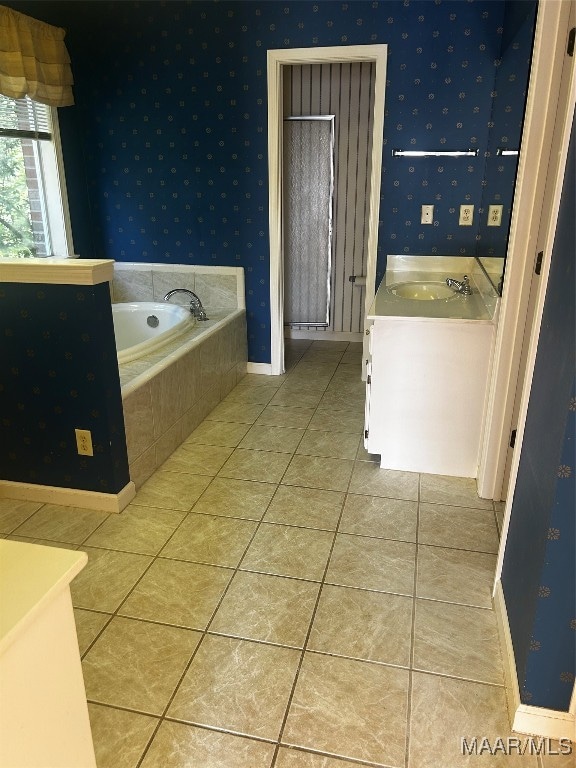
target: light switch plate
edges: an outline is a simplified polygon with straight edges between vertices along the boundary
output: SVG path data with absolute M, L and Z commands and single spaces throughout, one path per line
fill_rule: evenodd
M 434 205 L 421 205 L 421 224 L 433 224 L 433 217 Z

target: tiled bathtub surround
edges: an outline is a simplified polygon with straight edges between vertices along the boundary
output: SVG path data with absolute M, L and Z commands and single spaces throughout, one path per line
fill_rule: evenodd
M 114 278 L 111 288 L 113 302 L 149 301 L 161 301 L 170 289 L 185 288 L 193 291 L 198 295 L 204 306 L 213 309 L 233 309 L 245 307 L 244 284 L 244 272 L 242 268 L 200 266 L 192 265 L 118 262 L 114 264 Z M 186 305 L 190 303 L 185 294 L 173 296 L 171 302 Z
M 508 721 L 495 618 L 490 601 L 497 551 L 497 520 L 492 503 L 477 498 L 473 480 L 381 470 L 361 446 L 363 386 L 359 379 L 361 344 L 287 341 L 289 373 L 281 378 L 246 376 L 139 491 L 133 503 L 118 516 L 85 510 L 81 521 L 73 510 L 47 511 L 26 503 L 0 513 L 0 531 L 13 537 L 37 538 L 88 552 L 88 566 L 72 585 L 98 768 L 352 768 L 359 765 L 392 768 L 516 768 L 568 768 L 567 758 L 492 755 L 462 756 L 460 737 L 507 737 Z
M 238 268 L 196 267 L 183 265 L 117 264 L 111 290 L 113 301 L 160 301 L 171 288 L 182 287 L 196 292 L 207 311 L 209 321 L 196 323 L 195 327 L 146 356 L 120 366 L 120 374 L 130 476 L 138 488 L 167 459 L 231 389 L 246 372 L 247 352 L 243 270 Z M 174 296 L 172 301 L 183 304 L 189 303 L 185 294 Z

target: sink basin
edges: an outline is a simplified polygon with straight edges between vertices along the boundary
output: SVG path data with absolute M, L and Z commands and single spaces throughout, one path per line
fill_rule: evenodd
M 436 281 L 412 281 L 393 284 L 387 287 L 387 290 L 400 298 L 412 300 L 429 301 L 447 300 L 456 297 L 458 294 L 444 283 Z

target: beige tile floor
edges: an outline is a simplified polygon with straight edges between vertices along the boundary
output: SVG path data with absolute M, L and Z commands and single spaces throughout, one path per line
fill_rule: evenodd
M 90 563 L 71 585 L 91 719 L 99 768 L 344 768 L 360 765 L 399 768 L 452 768 L 462 766 L 566 766 L 566 759 L 461 755 L 461 738 L 509 735 L 497 630 L 490 597 L 498 542 L 499 510 L 476 495 L 473 481 L 384 470 L 362 448 L 364 387 L 359 379 L 361 344 L 298 341 L 287 344 L 288 374 L 277 379 L 247 375 L 137 494 L 133 503 L 120 515 L 23 503 L 0 505 L 1 535 L 87 551 Z

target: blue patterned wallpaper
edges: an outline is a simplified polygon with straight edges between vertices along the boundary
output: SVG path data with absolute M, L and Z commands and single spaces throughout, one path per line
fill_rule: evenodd
M 111 314 L 108 283 L 88 286 L 0 283 L 0 322 L 3 364 L 0 368 L 0 396 L 2 403 L 0 454 L 0 477 L 5 480 L 117 494 L 129 481 L 120 385 Z M 77 455 L 74 428 L 87 429 L 92 432 L 94 457 Z
M 492 143 L 504 136 L 508 147 L 519 144 L 536 3 L 493 0 L 356 0 L 349 2 L 294 0 L 95 2 L 76 1 L 72 3 L 46 2 L 9 3 L 17 8 L 65 27 L 73 65 L 77 106 L 60 111 L 76 251 L 82 255 L 130 261 L 215 264 L 245 267 L 250 361 L 270 361 L 266 57 L 267 49 L 385 43 L 389 46 L 379 242 L 379 281 L 388 253 L 468 255 L 478 252 L 504 255 L 516 160 L 493 157 Z M 453 160 L 392 158 L 392 149 L 479 149 L 478 157 Z M 489 203 L 504 204 L 504 226 L 487 230 L 484 224 Z M 475 204 L 474 226 L 458 226 L 459 204 Z M 434 226 L 420 225 L 420 205 L 434 203 Z M 512 35 L 504 26 L 515 6 L 524 10 L 515 16 Z
M 538 602 L 527 662 L 526 674 L 522 692 L 522 700 L 530 704 L 535 698 L 538 706 L 568 711 L 576 674 L 576 563 L 574 557 L 574 543 L 576 539 L 576 384 L 575 380 L 567 410 L 566 426 L 562 453 L 557 475 L 556 489 L 548 533 L 544 562 L 538 593 Z
M 513 645 L 522 703 L 567 712 L 574 683 L 576 656 L 576 536 L 574 515 L 575 505 L 575 429 L 576 313 L 575 273 L 576 231 L 573 224 L 576 207 L 576 123 L 574 121 L 552 253 L 544 255 L 550 259 L 550 269 L 515 488 L 512 500 L 508 533 L 502 568 L 502 582 Z

